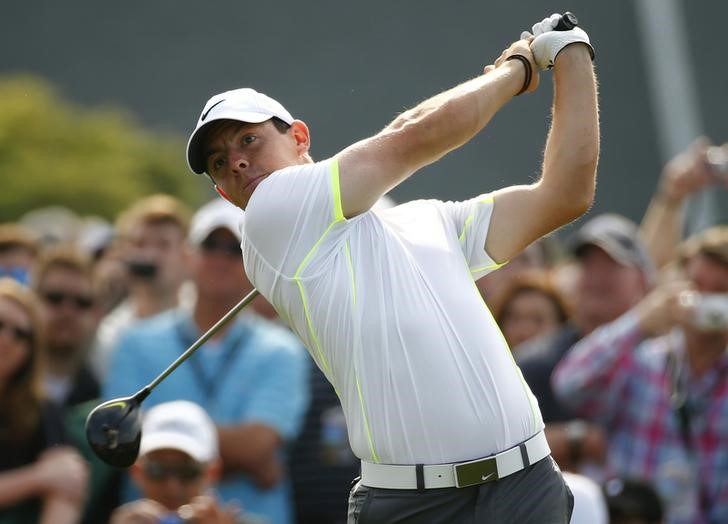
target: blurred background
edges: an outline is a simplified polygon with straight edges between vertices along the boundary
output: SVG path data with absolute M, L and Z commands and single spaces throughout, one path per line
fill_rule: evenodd
M 142 3 L 37 0 L 5 2 L 0 30 L 0 164 L 4 185 L 0 198 L 0 220 L 15 220 L 31 209 L 62 204 L 81 214 L 111 219 L 132 200 L 155 191 L 172 193 L 194 206 L 212 196 L 208 185 L 186 171 L 184 143 L 206 99 L 218 91 L 244 86 L 255 87 L 282 101 L 293 115 L 307 122 L 313 133 L 313 157 L 322 159 L 385 126 L 394 115 L 439 91 L 476 75 L 525 29 L 548 13 L 570 9 L 577 15 L 595 45 L 601 88 L 602 146 L 598 192 L 593 212 L 614 211 L 639 221 L 665 162 L 701 134 L 720 144 L 728 139 L 728 70 L 725 66 L 724 20 L 728 19 L 728 3 L 715 0 L 645 0 L 565 3 L 553 1 L 489 2 L 461 1 L 277 2 L 161 0 Z M 460 199 L 510 184 L 527 182 L 537 177 L 549 116 L 551 77 L 545 74 L 539 92 L 512 101 L 474 141 L 395 189 L 391 196 L 397 201 L 423 197 Z M 714 188 L 692 201 L 686 227 L 696 230 L 725 218 L 726 210 L 718 204 Z

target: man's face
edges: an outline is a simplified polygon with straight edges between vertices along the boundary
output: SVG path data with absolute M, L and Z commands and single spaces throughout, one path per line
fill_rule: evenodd
M 592 245 L 584 248 L 579 257 L 579 266 L 574 295 L 574 317 L 581 330 L 585 334 L 598 327 L 617 318 L 639 302 L 647 292 L 646 280 L 641 270 L 633 266 L 626 266 L 616 261 L 600 247 Z
M 59 266 L 49 268 L 37 286 L 38 295 L 42 298 L 48 349 L 57 356 L 71 356 L 78 351 L 82 350 L 89 341 L 96 327 L 97 315 L 94 306 L 91 280 L 81 272 L 71 268 Z
M 153 273 L 146 273 L 141 271 L 135 275 L 132 267 L 132 275 L 136 283 L 144 282 L 168 292 L 177 288 L 187 275 L 186 258 L 186 243 L 183 233 L 178 224 L 169 221 L 145 222 L 136 225 L 130 229 L 128 236 L 124 245 L 124 257 L 127 261 L 131 261 L 139 268 L 155 268 Z
M 145 497 L 161 504 L 171 511 L 175 511 L 181 506 L 189 503 L 193 498 L 204 494 L 211 482 L 212 472 L 209 465 L 199 463 L 183 452 L 175 449 L 160 449 L 148 453 L 139 459 L 132 469 L 133 478 Z
M 720 293 L 728 293 L 728 267 L 704 255 L 696 255 L 689 260 L 686 266 L 686 276 L 694 285 L 697 291 L 701 293 L 711 294 Z
M 501 329 L 511 348 L 515 348 L 520 344 L 535 337 L 552 332 L 558 328 L 560 323 L 559 313 L 556 303 L 546 294 L 537 290 L 530 290 L 526 289 L 519 292 L 511 299 L 501 317 L 500 321 Z
M 192 262 L 192 274 L 200 297 L 226 301 L 237 300 L 243 293 L 252 289 L 244 272 L 240 243 L 236 236 L 229 229 L 221 227 L 211 232 L 194 251 Z
M 308 156 L 309 137 L 307 128 L 301 121 L 295 121 L 286 133 L 280 133 L 271 120 L 257 124 L 250 124 L 235 122 L 219 127 L 208 136 L 205 142 L 206 171 L 217 185 L 236 206 L 245 209 L 257 185 L 273 172 L 287 166 L 300 164 L 311 160 Z

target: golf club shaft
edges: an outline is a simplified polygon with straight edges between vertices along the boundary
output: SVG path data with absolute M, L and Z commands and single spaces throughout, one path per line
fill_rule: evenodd
M 210 338 L 214 335 L 245 307 L 253 301 L 259 294 L 258 289 L 254 289 L 220 319 L 198 339 L 181 355 L 171 364 L 155 379 L 138 393 L 134 396 L 139 401 L 143 400 L 151 391 L 181 364 L 186 360 L 202 345 Z

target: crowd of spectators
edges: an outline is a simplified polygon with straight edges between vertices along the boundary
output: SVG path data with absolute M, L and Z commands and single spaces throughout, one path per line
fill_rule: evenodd
M 193 516 L 199 523 L 338 524 L 346 521 L 346 498 L 360 465 L 348 446 L 346 422 L 335 391 L 262 296 L 196 352 L 146 399 L 140 457 L 128 472 L 101 463 L 86 445 L 83 426 L 87 413 L 102 400 L 130 395 L 145 386 L 253 288 L 245 276 L 240 249 L 242 212 L 219 198 L 194 211 L 171 195 L 152 195 L 135 202 L 112 223 L 59 228 L 52 214 L 0 225 L 0 456 L 0 523 L 180 522 Z M 667 164 L 640 225 L 616 214 L 590 215 L 569 238 L 546 237 L 477 283 L 542 411 L 551 450 L 575 495 L 574 522 L 696 524 L 728 522 L 728 225 L 722 224 L 684 236 L 684 208 L 689 197 L 708 186 L 724 184 L 707 159 L 709 143 L 700 140 Z

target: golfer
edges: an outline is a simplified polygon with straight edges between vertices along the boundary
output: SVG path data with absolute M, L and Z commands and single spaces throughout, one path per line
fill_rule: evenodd
M 505 263 L 533 241 L 584 214 L 593 200 L 599 144 L 597 97 L 589 37 L 580 28 L 555 32 L 558 14 L 541 21 L 508 48 L 480 76 L 435 96 L 398 116 L 378 134 L 354 144 L 329 159 L 317 162 L 310 157 L 310 129 L 272 98 L 247 88 L 214 95 L 205 105 L 188 143 L 188 161 L 194 173 L 207 173 L 222 196 L 246 211 L 242 247 L 247 276 L 302 340 L 341 398 L 353 451 L 361 460 L 361 477 L 352 490 L 349 502 L 349 523 L 568 523 L 573 499 L 550 455 L 537 402 L 527 387 L 498 328 L 477 291 L 473 281 Z M 530 185 L 508 187 L 461 202 L 419 200 L 382 210 L 371 208 L 381 196 L 422 168 L 472 139 L 513 96 L 537 89 L 540 71 L 552 66 L 554 73 L 553 113 L 540 180 Z M 512 155 L 520 154 L 520 143 L 512 144 Z

